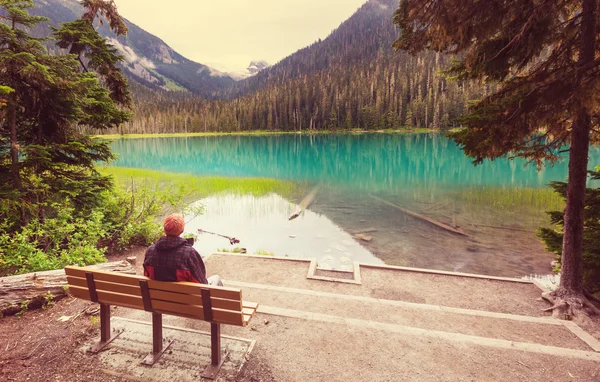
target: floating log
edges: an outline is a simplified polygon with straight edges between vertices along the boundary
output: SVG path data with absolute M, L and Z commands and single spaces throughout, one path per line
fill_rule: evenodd
M 28 310 L 37 309 L 44 306 L 50 302 L 54 302 L 66 297 L 67 293 L 66 289 L 67 281 L 64 269 L 50 271 L 38 272 L 0 278 L 0 316 L 14 315 L 24 310 Z M 100 264 L 90 267 L 99 270 L 135 274 L 135 270 L 131 264 L 126 261 L 119 261 Z
M 296 211 L 287 219 L 291 221 L 296 218 L 307 208 L 312 204 L 319 190 L 320 186 L 317 186 L 312 189 L 298 205 Z
M 464 231 L 456 229 L 440 222 L 406 209 L 399 206 L 395 204 L 382 199 L 372 195 L 369 195 L 373 198 L 387 205 L 395 208 L 406 214 L 424 221 L 443 229 L 456 234 L 468 237 L 468 235 Z

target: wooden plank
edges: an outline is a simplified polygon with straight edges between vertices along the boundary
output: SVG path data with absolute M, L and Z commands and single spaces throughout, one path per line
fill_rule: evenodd
M 343 317 L 318 313 L 311 313 L 295 310 L 261 305 L 259 311 L 263 314 L 294 318 L 330 324 L 339 324 L 348 327 L 357 327 L 366 330 L 372 330 L 414 336 L 420 338 L 431 338 L 437 340 L 460 343 L 469 346 L 474 345 L 506 350 L 516 352 L 525 352 L 549 355 L 557 357 L 580 359 L 595 362 L 600 362 L 600 353 L 538 344 L 499 339 L 489 338 L 464 334 L 412 327 L 408 326 L 357 319 L 351 319 Z
M 157 300 L 153 300 L 153 308 L 163 313 L 168 314 L 183 315 L 204 320 L 203 308 L 201 306 L 180 304 Z M 213 309 L 213 322 L 218 323 L 242 326 L 243 324 L 243 320 L 242 313 L 218 309 Z
M 168 313 L 169 314 L 174 313 L 185 314 L 186 316 L 193 317 L 199 319 L 204 319 L 203 310 L 201 306 L 193 305 L 179 304 L 166 301 L 158 300 L 152 300 L 153 309 Z
M 139 286 L 134 286 L 121 284 L 111 283 L 108 282 L 95 280 L 95 285 L 97 290 L 104 290 L 106 291 L 124 294 L 136 296 L 141 296 L 141 291 Z M 85 288 L 87 289 L 87 280 L 77 277 L 67 276 L 67 280 L 69 284 Z
M 70 286 L 74 286 L 81 287 L 86 289 L 88 288 L 87 281 L 85 278 L 75 277 L 71 276 L 67 276 L 67 281 L 69 285 Z
M 83 267 L 77 267 L 69 266 L 65 267 L 66 276 L 72 276 L 81 278 L 85 279 L 85 272 L 92 272 L 94 276 L 94 281 L 103 281 L 122 284 L 130 285 L 134 286 L 139 285 L 139 280 L 147 280 L 149 279 L 143 276 L 132 275 L 114 272 L 107 272 L 99 271 Z
M 245 307 L 242 311 L 242 314 L 247 315 L 253 315 L 255 313 L 256 309 L 246 308 Z
M 253 316 L 254 315 L 244 315 L 243 318 L 243 326 L 247 326 L 251 320 Z
M 99 302 L 106 304 L 127 307 L 144 310 L 143 302 L 142 298 L 134 296 L 97 290 Z
M 139 286 L 139 280 L 148 280 L 148 277 L 133 275 L 129 275 L 116 273 L 100 272 L 96 271 L 93 272 L 95 281 L 104 281 L 113 283 L 124 284 L 134 286 Z
M 211 304 L 214 310 L 215 309 L 228 310 L 237 312 L 241 312 L 242 310 L 242 301 L 238 300 L 234 300 L 215 298 L 211 296 Z
M 79 287 L 77 286 L 73 286 L 69 285 L 68 292 L 71 296 L 91 301 L 91 298 L 89 294 L 89 291 L 86 286 L 86 288 Z
M 141 289 L 139 285 L 135 286 L 113 283 L 97 280 L 95 283 L 97 291 L 105 291 L 114 292 L 122 294 L 136 296 L 141 298 Z
M 200 295 L 183 294 L 150 289 L 150 296 L 152 300 L 159 300 L 169 302 L 173 302 L 190 305 L 202 306 L 202 300 Z M 220 299 L 211 297 L 211 304 L 213 308 L 225 310 L 229 310 L 238 312 L 242 312 L 242 303 L 238 300 Z
M 150 289 L 150 296 L 153 301 L 156 300 L 179 303 L 182 304 L 202 306 L 202 300 L 200 295 L 195 295 L 176 293 L 159 290 Z
M 256 310 L 258 306 L 258 303 L 246 301 L 243 301 L 243 306 L 244 308 L 248 308 Z
M 239 326 L 243 326 L 243 316 L 241 312 L 236 312 L 227 310 L 217 309 L 212 308 L 213 316 L 213 322 L 218 323 L 234 325 Z
M 583 341 L 595 351 L 600 353 L 600 342 L 594 337 L 579 327 L 575 322 L 569 321 L 561 321 L 565 327 L 578 337 Z
M 148 284 L 150 289 L 186 294 L 200 295 L 200 289 L 203 288 L 209 289 L 211 293 L 211 297 L 233 300 L 242 300 L 242 295 L 241 290 L 237 288 L 217 287 L 204 284 L 185 282 L 179 282 L 175 283 L 171 282 L 164 282 L 152 280 L 148 280 Z
M 371 297 L 347 294 L 342 294 L 312 290 L 251 283 L 229 280 L 227 284 L 238 286 L 242 288 L 249 288 L 272 291 L 309 296 L 315 298 L 330 298 L 342 301 L 349 301 L 349 305 L 355 302 L 360 302 L 400 307 L 408 309 L 414 309 L 438 312 L 440 311 L 465 315 L 495 318 L 524 322 L 537 323 L 558 326 L 563 326 L 562 321 L 549 317 L 536 317 L 486 311 L 451 307 L 393 300 L 380 299 Z

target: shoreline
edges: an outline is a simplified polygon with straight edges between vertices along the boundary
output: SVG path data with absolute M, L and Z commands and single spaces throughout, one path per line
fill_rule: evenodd
M 413 129 L 397 129 L 375 130 L 364 130 L 360 129 L 352 130 L 329 130 L 307 131 L 267 131 L 263 130 L 251 131 L 225 132 L 205 132 L 183 133 L 161 133 L 139 134 L 119 134 L 91 135 L 92 138 L 107 139 L 129 139 L 152 138 L 176 138 L 199 137 L 239 136 L 254 136 L 277 135 L 310 135 L 337 134 L 414 134 L 437 133 L 443 133 L 453 131 L 451 130 L 437 130 L 422 128 L 417 128 Z

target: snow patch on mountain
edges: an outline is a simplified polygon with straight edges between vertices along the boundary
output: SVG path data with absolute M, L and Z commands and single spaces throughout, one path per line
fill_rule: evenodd
M 153 69 L 156 67 L 154 63 L 145 57 L 140 57 L 135 53 L 131 47 L 124 45 L 115 38 L 108 38 L 109 43 L 115 47 L 125 59 L 128 64 L 134 64 L 138 63 L 143 66 L 147 68 Z
M 262 70 L 269 68 L 271 66 L 268 62 L 263 60 L 257 61 L 251 61 L 249 65 L 246 70 L 233 72 L 229 72 L 228 75 L 232 78 L 237 81 L 243 80 L 256 74 Z

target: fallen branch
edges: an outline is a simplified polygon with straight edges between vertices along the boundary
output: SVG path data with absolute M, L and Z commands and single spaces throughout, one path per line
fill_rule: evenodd
M 0 278 L 0 315 L 4 316 L 16 314 L 25 310 L 31 310 L 41 308 L 49 303 L 55 302 L 67 296 L 67 292 L 65 288 L 67 284 L 66 276 L 63 269 L 58 270 L 39 272 Z M 135 269 L 126 261 L 99 264 L 91 267 L 92 268 L 105 271 L 111 271 L 124 273 L 135 274 Z
M 30 353 L 26 355 L 19 357 L 20 360 L 26 360 L 30 358 L 45 341 L 45 336 Z
M 372 195 L 369 195 L 373 198 L 387 205 L 397 209 L 406 214 L 424 221 L 443 229 L 456 234 L 464 236 L 469 237 L 464 231 L 451 227 L 445 224 L 414 212 L 401 207 L 395 204 L 382 199 Z

